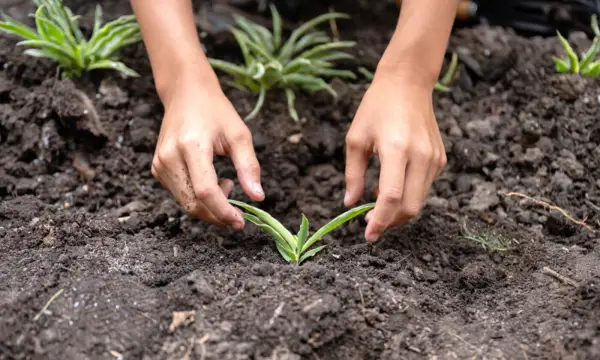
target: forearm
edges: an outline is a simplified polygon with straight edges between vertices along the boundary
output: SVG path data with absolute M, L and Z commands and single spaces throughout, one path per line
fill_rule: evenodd
M 433 87 L 438 78 L 447 44 L 455 17 L 458 4 L 460 0 L 403 0 L 400 15 L 395 32 L 378 66 L 377 72 L 408 79 L 427 87 Z
M 178 82 L 193 80 L 208 87 L 219 88 L 217 77 L 209 64 L 201 46 L 195 25 L 191 0 L 130 0 L 139 23 L 146 48 L 148 52 L 158 94 L 164 102 Z

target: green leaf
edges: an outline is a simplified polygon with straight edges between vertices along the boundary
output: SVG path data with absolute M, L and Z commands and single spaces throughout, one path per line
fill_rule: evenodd
M 296 261 L 295 258 L 292 258 L 292 254 L 291 256 L 280 244 L 281 243 L 276 242 L 276 247 L 281 256 L 283 257 L 286 262 L 294 262 Z
M 257 80 L 261 79 L 264 76 L 265 72 L 265 66 L 261 63 L 256 63 L 256 70 L 254 74 L 250 74 L 252 75 L 252 79 Z
M 259 96 L 256 104 L 252 111 L 246 116 L 244 120 L 248 121 L 254 118 L 260 111 L 264 103 L 265 98 L 266 94 L 266 89 L 265 87 L 261 85 L 259 92 Z
M 245 32 L 254 43 L 266 52 L 272 54 L 274 50 L 273 46 L 273 42 L 272 35 L 269 30 L 261 25 L 249 21 L 245 18 L 238 15 L 234 15 L 234 18 L 239 27 Z
M 95 9 L 94 22 L 93 30 L 92 35 L 93 36 L 98 33 L 102 26 L 102 19 L 103 13 L 100 4 L 97 4 Z
M 290 116 L 295 122 L 299 122 L 299 117 L 297 112 L 295 108 L 295 94 L 293 90 L 289 88 L 285 88 L 285 92 L 287 101 L 288 109 Z
M 62 47 L 52 42 L 45 40 L 25 40 L 17 43 L 17 45 L 20 46 L 38 47 L 49 51 L 56 55 L 67 59 L 74 60 L 73 55 L 68 51 L 69 47 Z
M 312 66 L 311 61 L 307 59 L 303 58 L 296 58 L 285 65 L 285 66 L 282 70 L 282 74 L 287 74 L 291 73 L 300 72 L 302 68 L 311 68 Z
M 44 27 L 44 33 L 43 37 L 47 40 L 50 40 L 66 48 L 70 48 L 68 44 L 64 42 L 65 38 L 63 32 L 59 29 L 55 23 L 49 20 L 42 16 L 36 17 L 36 21 L 38 29 L 42 26 Z
M 553 60 L 555 64 L 556 70 L 559 73 L 565 73 L 569 72 L 569 65 L 567 61 L 554 57 L 553 56 Z
M 323 14 L 312 19 L 302 25 L 292 32 L 288 41 L 284 44 L 282 48 L 281 55 L 285 58 L 290 57 L 294 50 L 296 45 L 296 41 L 307 32 L 322 23 L 327 22 L 334 19 L 348 19 L 350 16 L 346 14 L 331 12 L 329 13 Z
M 329 43 L 332 39 L 323 31 L 316 31 L 305 35 L 297 41 L 296 45 L 294 46 L 293 51 L 288 55 L 292 56 L 304 50 L 309 47 L 319 45 L 325 43 Z
M 107 33 L 104 36 L 97 38 L 93 43 L 91 39 L 88 45 L 88 54 L 97 54 L 103 57 L 116 47 L 118 48 L 120 42 L 128 37 L 135 36 L 139 31 L 139 25 L 136 23 L 129 23 L 113 27 L 112 30 Z
M 109 60 L 99 60 L 89 65 L 86 70 L 105 69 L 110 69 L 118 71 L 122 73 L 127 76 L 134 77 L 138 77 L 139 75 L 138 73 L 121 62 L 117 61 Z
M 458 66 L 458 57 L 456 53 L 452 53 L 452 55 L 450 63 L 448 68 L 446 72 L 442 78 L 439 82 L 441 85 L 448 86 L 455 78 L 457 72 Z
M 587 68 L 590 63 L 595 60 L 595 59 L 597 55 L 600 51 L 600 38 L 596 37 L 595 39 L 594 37 L 592 44 L 588 50 L 583 56 L 580 66 L 581 70 Z
M 302 220 L 297 237 L 297 254 L 299 255 L 302 248 L 308 237 L 308 234 L 309 224 L 308 220 L 304 214 L 302 214 Z
M 138 26 L 135 16 L 131 15 L 132 16 L 123 16 L 112 21 L 108 22 L 92 35 L 88 42 L 89 53 L 93 53 L 97 51 L 109 41 L 117 34 L 125 29 L 133 27 Z
M 596 61 L 596 62 L 589 64 L 586 68 L 582 70 L 582 74 L 583 76 L 594 77 L 599 77 L 600 75 L 600 61 Z
M 300 264 L 306 260 L 314 256 L 326 247 L 325 245 L 315 248 L 310 250 L 304 253 L 300 258 L 298 263 Z
M 364 67 L 360 67 L 356 70 L 360 73 L 368 80 L 372 81 L 374 77 L 374 73 L 370 71 Z
M 445 92 L 450 92 L 451 90 L 450 88 L 446 86 L 441 84 L 440 82 L 436 82 L 436 84 L 434 86 L 434 90 Z
M 29 40 L 39 40 L 40 38 L 38 34 L 32 29 L 24 24 L 12 21 L 11 19 L 4 15 L 4 21 L 0 23 L 0 31 L 13 35 L 18 36 L 24 39 Z
M 350 41 L 338 41 L 324 44 L 316 46 L 306 51 L 299 55 L 299 57 L 311 59 L 316 57 L 333 49 L 346 48 L 352 47 L 356 45 L 356 42 Z
M 52 60 L 56 62 L 62 68 L 69 68 L 73 67 L 73 63 L 68 59 L 62 56 L 40 49 L 28 49 L 24 51 L 25 56 L 26 55 L 38 58 L 47 58 Z
M 332 77 L 346 78 L 355 80 L 356 78 L 356 74 L 355 74 L 351 71 L 347 70 L 329 69 L 317 69 L 317 74 Z
M 210 64 L 213 68 L 224 72 L 233 76 L 246 77 L 250 75 L 246 73 L 246 69 L 242 67 L 226 61 L 215 59 L 208 59 Z
M 599 29 L 597 14 L 593 14 L 591 18 L 591 27 L 595 36 L 598 37 L 600 37 L 600 27 Z
M 375 207 L 375 203 L 371 203 L 356 207 L 345 212 L 332 220 L 328 223 L 322 227 L 315 233 L 314 233 L 304 245 L 301 252 L 303 252 L 310 248 L 314 243 L 333 230 L 345 223 L 367 211 L 371 210 Z
M 261 221 L 258 217 L 248 213 L 243 213 L 243 217 L 247 220 L 263 229 L 266 233 L 273 237 L 276 243 L 278 250 L 287 256 L 284 256 L 288 262 L 296 258 L 294 254 L 287 243 L 282 236 L 274 229 L 270 226 Z
M 254 60 L 247 45 L 250 40 L 246 34 L 239 30 L 232 27 L 230 30 L 236 40 L 244 58 L 246 66 L 250 66 Z
M 275 49 L 279 49 L 281 45 L 282 35 L 282 22 L 281 17 L 275 6 L 272 4 L 270 4 L 270 8 L 272 17 L 273 29 L 273 44 Z
M 243 209 L 253 214 L 257 217 L 262 221 L 270 226 L 279 233 L 290 246 L 291 250 L 295 250 L 296 243 L 293 236 L 290 231 L 285 228 L 281 223 L 266 212 L 262 210 L 245 203 L 239 201 L 233 200 L 229 200 L 230 203 Z
M 355 57 L 351 54 L 340 51 L 335 51 L 337 52 L 326 53 L 321 56 L 316 56 L 312 58 L 321 61 L 332 61 L 348 59 L 354 59 Z
M 565 38 L 557 31 L 557 35 L 562 45 L 569 60 L 570 69 L 569 67 L 570 72 L 574 74 L 578 74 L 580 69 L 579 61 L 577 55 L 574 51 L 571 46 Z

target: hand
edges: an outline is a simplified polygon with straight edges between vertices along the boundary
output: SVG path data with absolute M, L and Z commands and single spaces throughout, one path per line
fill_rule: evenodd
M 432 100 L 433 85 L 430 87 L 386 74 L 376 74 L 375 78 L 362 100 L 346 138 L 347 155 L 346 160 L 346 171 L 347 189 L 344 201 L 346 206 L 351 206 L 361 198 L 365 185 L 365 175 L 370 157 L 373 153 L 379 156 L 381 163 L 377 200 L 375 208 L 367 216 L 368 224 L 365 233 L 366 240 L 374 243 L 386 229 L 404 223 L 419 213 L 433 181 L 439 176 L 446 164 L 445 150 L 433 111 Z
M 165 102 L 165 113 L 152 165 L 152 173 L 175 197 L 188 213 L 195 217 L 219 226 L 231 226 L 236 229 L 244 228 L 244 221 L 239 211 L 227 202 L 227 198 L 233 189 L 233 180 L 225 179 L 218 180 L 213 163 L 213 155 L 231 155 L 241 185 L 246 194 L 255 201 L 264 200 L 264 194 L 260 182 L 260 168 L 254 151 L 251 134 L 249 130 L 218 86 L 209 89 L 195 82 L 183 84 L 181 82 Z

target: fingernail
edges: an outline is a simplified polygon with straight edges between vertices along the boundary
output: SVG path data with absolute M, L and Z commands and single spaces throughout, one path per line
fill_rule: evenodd
M 369 222 L 373 215 L 373 212 L 371 211 L 369 211 L 365 217 L 365 221 L 368 222 Z
M 372 232 L 368 232 L 365 237 L 368 242 L 372 242 L 373 243 L 377 241 L 379 237 L 379 234 Z
M 232 224 L 232 227 L 237 230 L 241 230 L 243 229 L 245 224 L 243 219 L 240 214 L 236 211 L 235 218 L 235 219 Z
M 350 193 L 347 191 L 346 190 L 344 197 L 344 204 L 348 205 L 347 204 L 349 203 L 350 199 Z
M 264 192 L 259 182 L 254 182 L 252 186 L 254 192 L 258 195 L 264 195 Z

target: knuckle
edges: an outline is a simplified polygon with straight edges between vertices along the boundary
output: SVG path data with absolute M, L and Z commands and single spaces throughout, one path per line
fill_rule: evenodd
M 158 159 L 154 159 L 151 166 L 151 171 L 152 175 L 154 178 L 158 178 L 158 174 L 160 167 L 160 163 L 156 160 Z
M 409 145 L 408 141 L 402 138 L 394 138 L 390 140 L 389 141 L 385 147 L 389 152 L 400 153 L 406 153 L 408 149 Z
M 358 149 L 362 148 L 362 142 L 361 138 L 353 134 L 349 133 L 346 137 L 345 140 L 347 148 L 352 149 Z
M 429 146 L 419 145 L 421 146 L 415 146 L 413 150 L 413 153 L 415 157 L 423 161 L 428 161 L 432 160 L 434 156 L 434 152 L 432 148 Z
M 161 147 L 156 154 L 156 160 L 157 168 L 159 169 L 163 167 L 171 162 L 177 158 L 178 154 L 177 148 L 175 146 L 167 145 Z
M 198 187 L 194 189 L 194 194 L 196 198 L 197 199 L 202 200 L 207 198 L 212 195 L 215 191 L 216 190 L 212 187 L 208 186 L 198 186 Z
M 187 148 L 198 146 L 199 143 L 200 145 L 200 139 L 195 135 L 183 135 L 177 139 L 177 147 L 180 149 L 189 149 Z
M 440 168 L 441 169 L 445 168 L 447 164 L 447 157 L 445 153 L 442 153 L 439 160 L 438 165 Z
M 238 130 L 232 132 L 230 136 L 230 140 L 236 144 L 243 144 L 252 143 L 252 135 L 249 129 L 244 127 L 245 128 L 237 129 Z
M 423 207 L 423 203 L 417 202 L 413 203 L 410 203 L 405 206 L 403 210 L 403 212 L 407 217 L 412 218 L 418 215 L 421 211 Z
M 401 202 L 403 193 L 401 189 L 397 188 L 392 188 L 381 192 L 380 195 L 384 201 L 385 201 L 389 203 L 397 203 Z

